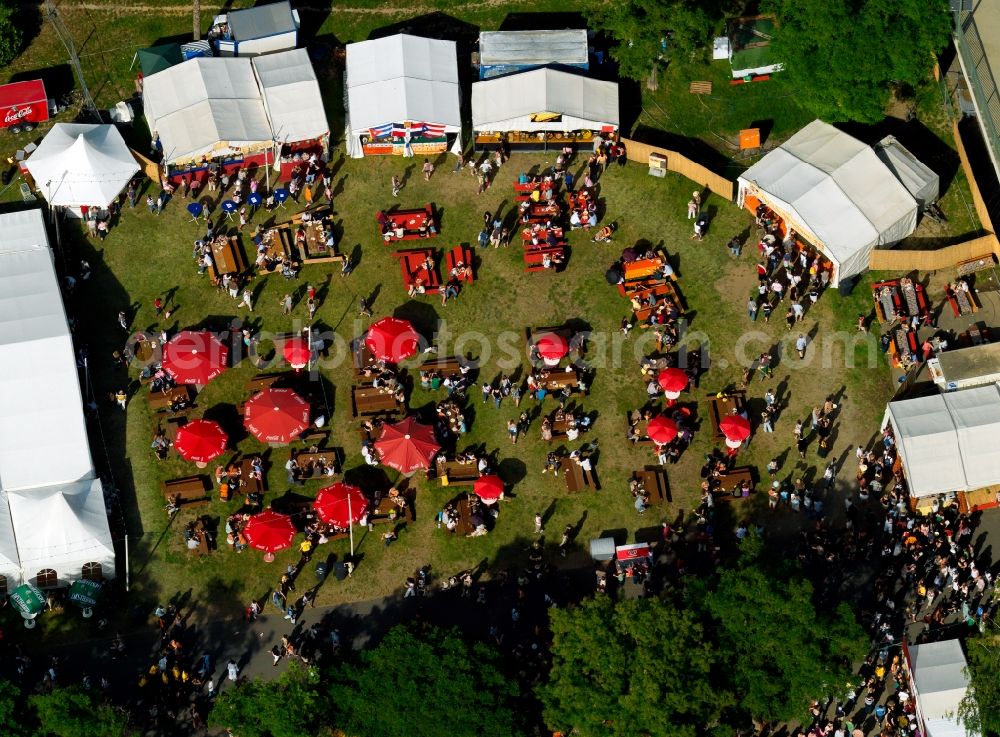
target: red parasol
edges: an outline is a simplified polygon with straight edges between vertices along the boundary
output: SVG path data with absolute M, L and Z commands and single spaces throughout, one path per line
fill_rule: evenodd
M 686 389 L 689 383 L 689 378 L 684 370 L 677 368 L 665 368 L 659 372 L 657 379 L 659 385 L 664 392 L 672 394 L 678 394 Z
M 186 459 L 203 465 L 221 455 L 226 449 L 228 442 L 228 437 L 217 422 L 201 419 L 196 419 L 182 426 L 178 430 L 174 445 L 180 455 Z
M 310 425 L 310 408 L 308 403 L 291 389 L 266 388 L 246 402 L 244 410 L 244 425 L 259 441 L 267 443 L 288 443 Z
M 391 317 L 387 317 L 378 321 L 371 326 L 365 338 L 365 343 L 372 352 L 376 359 L 397 363 L 416 354 L 418 350 L 420 338 L 409 321 Z
M 671 419 L 663 415 L 659 415 L 649 420 L 647 427 L 647 433 L 650 439 L 660 445 L 664 445 L 674 440 L 678 434 L 678 429 L 676 423 Z
M 719 421 L 719 428 L 727 440 L 739 443 L 747 439 L 751 433 L 751 429 L 749 421 L 740 415 L 728 415 Z
M 408 475 L 420 469 L 428 468 L 440 448 L 436 441 L 433 428 L 416 422 L 413 418 L 407 418 L 398 423 L 384 426 L 381 437 L 375 444 L 383 464 L 393 468 L 404 474 Z
M 486 475 L 475 481 L 474 488 L 474 493 L 480 497 L 484 503 L 490 504 L 498 500 L 504 494 L 504 485 L 502 480 L 497 475 Z
M 207 332 L 181 331 L 163 346 L 162 367 L 180 384 L 189 384 L 204 385 L 224 371 L 228 364 L 229 349 L 214 334 Z
M 567 355 L 569 348 L 567 340 L 561 335 L 554 333 L 543 333 L 535 339 L 535 346 L 539 355 L 544 359 L 551 361 L 557 361 Z
M 286 361 L 294 368 L 302 368 L 309 364 L 312 354 L 308 342 L 302 338 L 297 337 L 288 340 L 284 343 L 283 350 L 283 355 Z
M 264 551 L 266 560 L 273 560 L 273 553 L 289 547 L 296 533 L 295 528 L 289 516 L 267 509 L 249 519 L 243 531 L 249 545 L 256 549 Z
M 358 522 L 365 516 L 368 506 L 368 501 L 361 489 L 355 486 L 340 482 L 324 488 L 317 495 L 313 507 L 322 521 L 341 527 L 345 527 Z

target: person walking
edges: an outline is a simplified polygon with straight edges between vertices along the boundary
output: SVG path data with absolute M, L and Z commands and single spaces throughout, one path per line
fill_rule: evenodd
M 519 426 L 517 422 L 513 420 L 507 420 L 507 427 L 508 435 L 511 441 L 512 445 L 516 445 L 518 440 L 519 430 Z
M 291 315 L 293 303 L 291 294 L 286 293 L 282 299 L 280 303 L 282 308 L 282 315 Z
M 698 212 L 698 206 L 694 199 L 691 199 L 687 204 L 687 219 L 696 219 Z
M 764 432 L 769 433 L 773 433 L 772 412 L 769 407 L 761 413 L 761 426 Z
M 391 181 L 392 197 L 399 197 L 400 192 L 402 187 L 402 182 L 397 175 L 392 175 Z
M 573 526 L 572 524 L 567 524 L 563 531 L 558 548 L 560 556 L 565 558 L 567 555 L 568 548 L 572 538 Z
M 362 297 L 359 300 L 359 317 L 364 316 L 369 318 L 373 316 L 373 313 L 368 304 L 366 298 Z
M 539 535 L 544 533 L 543 521 L 543 517 L 540 513 L 536 513 L 534 517 L 535 534 Z
M 228 680 L 235 682 L 237 680 L 239 673 L 239 669 L 237 663 L 232 659 L 228 662 L 227 669 L 227 674 Z
M 423 176 L 425 181 L 429 181 L 434 171 L 434 166 L 426 157 L 423 165 L 422 170 Z
M 317 301 L 313 298 L 309 298 L 307 301 L 307 309 L 310 322 L 314 320 L 316 312 L 318 308 Z
M 751 295 L 748 300 L 747 305 L 747 314 L 751 322 L 755 322 L 757 316 L 758 306 L 757 302 L 756 295 Z
M 246 306 L 249 312 L 253 312 L 252 292 L 249 286 L 242 291 L 240 306 Z
M 800 360 L 804 359 L 806 350 L 808 345 L 808 340 L 805 334 L 800 333 L 795 342 L 795 348 Z

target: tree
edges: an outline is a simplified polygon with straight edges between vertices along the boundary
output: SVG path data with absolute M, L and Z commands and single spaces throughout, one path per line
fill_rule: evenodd
M 545 721 L 552 728 L 584 736 L 606 736 L 693 737 L 715 718 L 728 698 L 713 688 L 710 679 L 714 655 L 695 614 L 652 599 L 626 600 L 616 605 L 606 597 L 598 597 L 570 610 L 552 610 L 551 623 L 553 632 L 552 669 L 547 683 L 539 689 Z
M 432 628 L 419 630 L 397 625 L 375 648 L 362 652 L 359 663 L 343 665 L 332 674 L 327 696 L 335 711 L 334 723 L 347 734 L 373 737 L 516 737 L 524 734 L 516 703 L 519 693 L 518 685 L 503 673 L 497 651 L 481 643 L 467 644 L 455 630 Z
M 893 87 L 904 85 L 915 87 L 925 80 L 934 62 L 933 55 L 946 45 L 950 31 L 950 17 L 947 0 L 764 0 L 761 11 L 776 14 L 778 25 L 771 45 L 775 58 L 783 63 L 784 69 L 777 79 L 790 90 L 798 102 L 821 118 L 831 121 L 854 120 L 874 124 L 882 119 Z
M 11 62 L 21 51 L 23 42 L 22 25 L 19 21 L 16 4 L 9 0 L 0 0 L 0 67 L 5 66 Z
M 66 688 L 57 688 L 48 694 L 34 695 L 29 698 L 29 703 L 36 713 L 39 725 L 38 736 L 43 737 L 121 737 L 126 734 L 127 720 L 125 714 L 94 698 L 92 692 L 74 686 Z
M 758 722 L 789 721 L 806 718 L 811 700 L 835 693 L 853 677 L 852 664 L 862 658 L 866 651 L 866 639 L 849 606 L 843 602 L 832 611 L 819 610 L 813 603 L 813 586 L 803 577 L 798 564 L 766 561 L 760 540 L 749 538 L 744 541 L 738 565 L 721 573 L 717 583 L 704 599 L 707 614 L 714 620 L 719 660 L 726 663 L 728 680 L 739 704 Z
M 592 26 L 607 33 L 616 43 L 609 53 L 618 64 L 620 75 L 637 81 L 645 80 L 658 66 L 664 66 L 668 63 L 686 63 L 698 54 L 704 54 L 710 42 L 713 22 L 698 4 L 684 0 L 623 0 L 616 2 L 599 4 L 588 13 L 588 20 Z
M 27 723 L 31 719 L 25 719 L 24 715 L 25 709 L 21 706 L 22 700 L 19 688 L 13 683 L 0 678 L 0 725 L 4 725 L 4 737 L 27 737 L 30 733 Z
M 1000 636 L 990 635 L 967 639 L 968 672 L 972 686 L 959 707 L 959 717 L 969 734 L 993 735 L 1000 734 L 1000 680 L 996 677 L 1000 666 Z
M 222 691 L 216 700 L 209 715 L 210 726 L 231 730 L 237 737 L 300 737 L 307 734 L 315 734 L 317 719 L 322 716 L 321 701 L 318 691 L 318 679 L 314 671 L 292 663 L 288 670 L 275 681 L 264 681 L 257 679 L 241 683 L 235 688 Z

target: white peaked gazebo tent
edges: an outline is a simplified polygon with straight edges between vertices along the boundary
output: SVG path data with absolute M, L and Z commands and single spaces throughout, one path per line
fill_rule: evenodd
M 145 78 L 143 99 L 146 118 L 151 132 L 159 136 L 165 164 L 197 164 L 203 158 L 234 157 L 268 149 L 272 146 L 271 130 L 250 58 L 225 58 L 197 57 L 165 69 Z
M 966 660 L 959 639 L 943 641 L 904 647 L 906 662 L 910 675 L 918 720 L 926 737 L 979 737 L 976 733 L 969 732 L 962 723 L 958 715 L 959 707 L 970 688 Z
M 612 132 L 617 130 L 620 121 L 618 87 L 616 83 L 592 79 L 581 75 L 550 68 L 543 68 L 477 82 L 472 85 L 472 118 L 474 133 L 519 131 L 530 132 L 550 131 L 557 132 L 581 130 Z
M 78 211 L 80 206 L 107 207 L 120 193 L 140 169 L 139 165 L 115 126 L 56 123 L 25 163 L 38 188 L 50 205 L 74 208 Z
M 445 136 L 455 135 L 451 150 L 456 153 L 461 151 L 461 117 L 456 45 L 453 41 L 436 40 L 405 34 L 348 44 L 346 50 L 347 115 L 345 136 L 348 154 L 356 159 L 366 154 L 365 145 L 374 140 L 373 133 L 389 131 L 392 136 L 394 124 L 397 137 L 404 135 L 406 123 L 431 124 L 440 128 Z M 374 147 L 369 144 L 367 153 L 375 153 Z M 391 144 L 385 153 L 395 153 Z
M 8 589 L 22 580 L 34 580 L 45 571 L 45 585 L 68 582 L 81 577 L 85 566 L 93 576 L 114 577 L 114 554 L 101 484 L 95 477 L 85 424 L 79 372 L 41 209 L 0 214 L 0 572 Z M 12 581 L 9 573 L 16 558 L 19 578 Z
M 955 492 L 967 492 L 1000 483 L 1000 455 L 996 451 L 996 439 L 1000 433 L 1000 387 L 995 384 L 889 403 L 885 418 L 892 426 L 911 495 L 916 498 Z
M 279 144 L 290 144 L 320 139 L 329 136 L 329 127 L 316 75 L 307 53 L 303 48 L 256 57 L 251 62 L 263 97 L 264 108 L 271 126 L 274 141 Z
M 817 119 L 768 154 L 739 177 L 738 204 L 755 207 L 760 201 L 774 211 L 786 224 L 823 253 L 834 265 L 832 284 L 867 270 L 871 251 L 876 247 L 892 245 L 911 234 L 916 226 L 917 204 L 913 197 L 868 145 Z

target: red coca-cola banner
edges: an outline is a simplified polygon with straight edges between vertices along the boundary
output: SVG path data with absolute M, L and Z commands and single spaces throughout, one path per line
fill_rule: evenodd
M 48 102 L 43 82 L 39 79 L 30 81 L 18 82 L 0 86 L 0 113 L 2 120 L 0 127 L 7 127 L 17 124 L 23 124 L 27 122 L 38 123 L 48 120 L 49 116 Z

